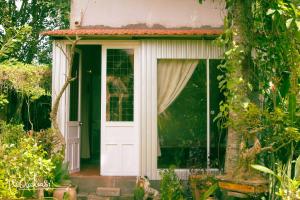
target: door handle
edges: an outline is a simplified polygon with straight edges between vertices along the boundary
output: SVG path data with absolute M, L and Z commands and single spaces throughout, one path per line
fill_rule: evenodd
M 79 122 L 79 126 L 82 126 L 83 124 L 83 122 Z

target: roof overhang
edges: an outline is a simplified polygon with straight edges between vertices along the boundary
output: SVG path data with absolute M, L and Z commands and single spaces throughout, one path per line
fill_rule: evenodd
M 113 28 L 84 28 L 80 29 L 75 29 L 53 30 L 40 33 L 45 36 L 49 36 L 54 39 L 63 39 L 68 37 L 72 38 L 73 37 L 78 36 L 84 39 L 96 38 L 111 39 L 132 39 L 155 38 L 193 38 L 197 39 L 202 38 L 210 38 L 212 39 L 217 37 L 223 33 L 223 29 L 206 28 L 196 29 L 135 29 Z

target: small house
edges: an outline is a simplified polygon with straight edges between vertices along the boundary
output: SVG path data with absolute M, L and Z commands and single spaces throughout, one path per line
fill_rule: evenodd
M 66 55 L 70 50 L 71 42 L 77 35 L 80 39 L 75 50 L 72 70 L 72 74 L 76 79 L 71 83 L 61 99 L 58 116 L 59 125 L 66 140 L 66 156 L 71 172 L 77 172 L 83 170 L 87 163 L 91 163 L 97 167 L 99 176 L 130 176 L 145 175 L 154 180 L 159 178 L 159 170 L 173 166 L 179 175 L 187 174 L 190 169 L 197 168 L 209 170 L 219 170 L 224 160 L 225 145 L 224 136 L 214 119 L 219 111 L 219 102 L 224 99 L 218 88 L 218 76 L 222 73 L 217 66 L 222 62 L 223 50 L 214 41 L 222 32 L 225 9 L 225 2 L 221 0 L 206 0 L 201 3 L 196 0 L 81 0 L 71 0 L 70 29 L 46 31 L 42 34 L 50 36 L 53 42 L 52 94 L 54 98 L 66 80 L 68 61 Z

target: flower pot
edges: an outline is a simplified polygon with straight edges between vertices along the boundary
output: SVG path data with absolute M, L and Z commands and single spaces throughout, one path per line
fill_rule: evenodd
M 61 186 L 57 188 L 56 187 L 53 193 L 53 199 L 60 200 L 62 200 L 66 195 L 68 196 L 68 200 L 76 200 L 77 198 L 77 193 L 76 191 L 77 187 L 73 186 Z

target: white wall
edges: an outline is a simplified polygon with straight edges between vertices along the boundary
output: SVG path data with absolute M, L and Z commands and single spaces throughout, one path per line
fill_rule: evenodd
M 159 27 L 153 25 L 159 25 L 168 28 L 190 27 L 195 28 L 199 28 L 204 26 L 219 27 L 223 26 L 223 17 L 225 13 L 224 0 L 206 0 L 200 5 L 197 0 L 72 0 L 71 15 L 71 27 L 74 28 L 74 21 L 81 21 L 81 26 L 96 26 L 119 27 L 130 25 L 134 25 L 139 28 L 152 27 Z M 145 27 L 141 26 L 144 24 Z
M 217 59 L 222 58 L 223 50 L 212 41 L 204 40 L 142 40 L 140 49 L 141 75 L 141 148 L 141 175 L 146 175 L 151 179 L 159 179 L 157 167 L 157 59 Z

